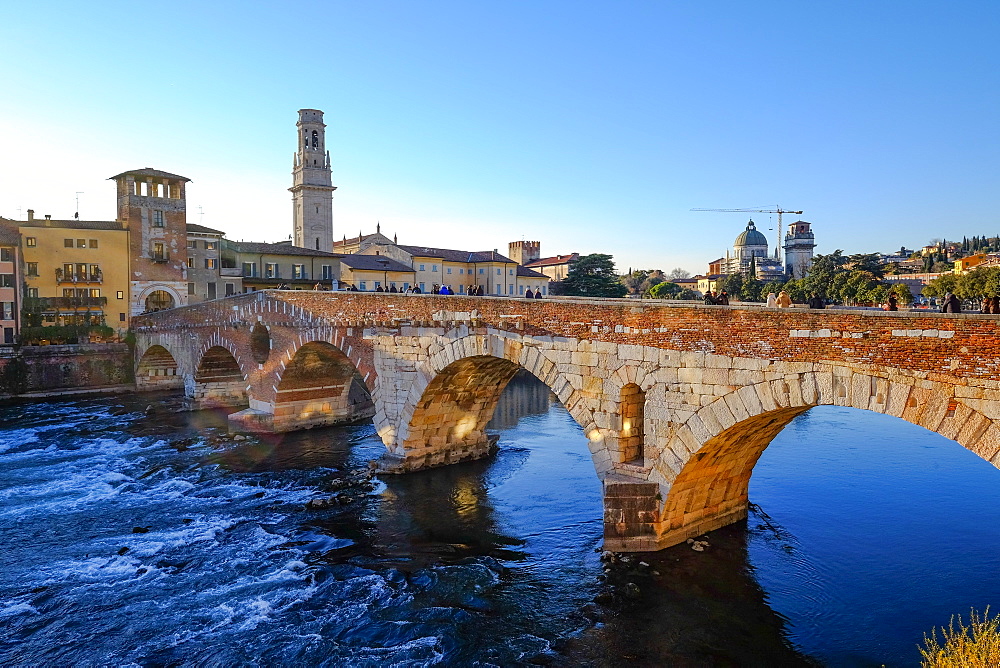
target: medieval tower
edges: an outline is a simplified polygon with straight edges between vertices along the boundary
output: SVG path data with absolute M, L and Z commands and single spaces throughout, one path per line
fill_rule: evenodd
M 298 148 L 293 161 L 293 186 L 289 189 L 293 194 L 293 246 L 331 252 L 333 247 L 332 204 L 333 191 L 337 189 L 332 184 L 330 156 L 325 147 L 325 126 L 322 111 L 314 109 L 300 109 L 298 123 Z
M 802 220 L 792 223 L 784 238 L 785 266 L 785 271 L 791 278 L 798 279 L 804 278 L 812 262 L 813 250 L 816 246 L 814 235 L 811 229 L 811 224 Z
M 124 172 L 111 178 L 117 183 L 117 220 L 128 230 L 130 267 L 131 315 L 187 305 L 187 261 L 186 184 L 190 181 L 185 177 L 149 168 Z

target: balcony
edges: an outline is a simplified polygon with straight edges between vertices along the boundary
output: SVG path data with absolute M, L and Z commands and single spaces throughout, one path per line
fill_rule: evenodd
M 85 272 L 81 273 L 71 272 L 73 273 L 66 273 L 60 268 L 56 268 L 55 273 L 57 286 L 63 283 L 82 284 L 80 283 L 95 284 L 103 284 L 103 272 L 99 271 L 95 272 L 89 274 Z
M 24 305 L 27 309 L 35 308 L 45 310 L 68 308 L 79 308 L 102 307 L 106 305 L 107 301 L 107 297 L 76 296 L 71 297 L 67 296 L 63 297 L 35 298 L 29 300 L 26 299 Z

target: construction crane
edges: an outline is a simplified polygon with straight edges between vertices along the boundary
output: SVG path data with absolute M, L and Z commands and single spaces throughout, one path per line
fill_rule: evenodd
M 797 211 L 785 210 L 777 205 L 773 208 L 768 209 L 762 208 L 743 208 L 725 209 L 703 208 L 693 208 L 689 211 L 712 212 L 726 212 L 767 213 L 778 215 L 778 235 L 776 251 L 777 259 L 781 262 L 782 234 L 782 214 L 787 213 L 801 215 L 804 211 Z

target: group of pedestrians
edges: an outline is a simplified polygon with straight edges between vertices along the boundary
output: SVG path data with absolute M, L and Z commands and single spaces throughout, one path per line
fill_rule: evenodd
M 724 290 L 718 293 L 710 290 L 705 292 L 704 299 L 704 304 L 709 305 L 729 305 L 729 297 L 726 291 Z
M 790 296 L 787 291 L 782 290 L 777 294 L 772 292 L 767 295 L 765 307 L 772 308 L 790 308 L 792 305 L 792 301 Z

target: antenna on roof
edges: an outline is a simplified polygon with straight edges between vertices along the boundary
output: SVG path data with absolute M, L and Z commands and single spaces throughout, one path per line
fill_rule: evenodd
M 84 192 L 82 191 L 78 191 L 75 193 L 76 197 L 76 210 L 74 216 L 75 220 L 79 220 L 79 195 L 84 194 Z
M 204 214 L 203 209 L 201 205 L 200 204 L 198 208 L 199 210 L 199 224 L 203 224 L 203 218 Z

